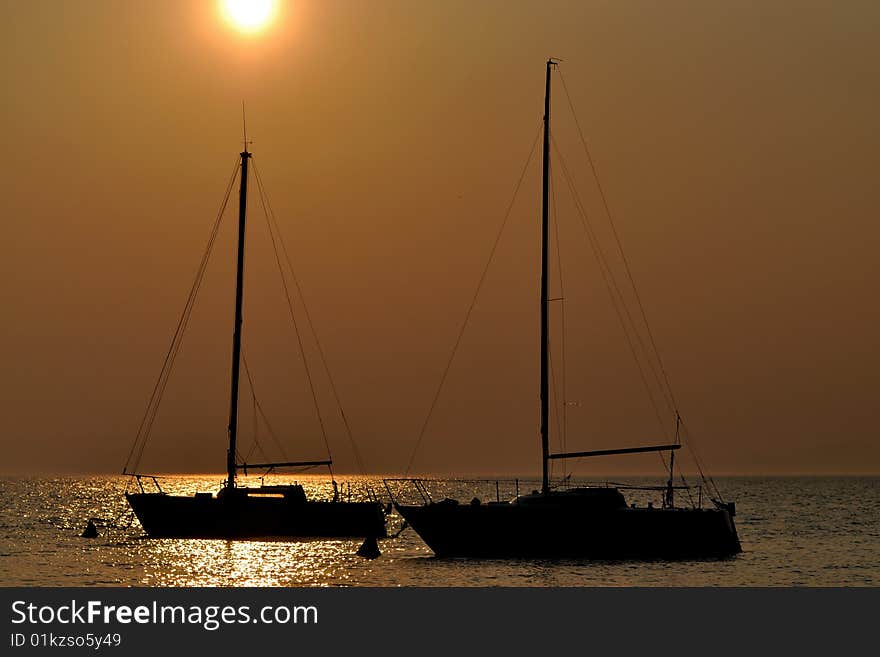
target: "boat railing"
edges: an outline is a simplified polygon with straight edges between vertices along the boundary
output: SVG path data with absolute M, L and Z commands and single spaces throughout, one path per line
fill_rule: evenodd
M 540 488 L 540 481 L 536 479 L 468 478 L 445 479 L 433 478 L 405 477 L 407 478 L 383 478 L 383 483 L 390 499 L 393 504 L 422 504 L 427 505 L 443 499 L 451 498 L 466 502 L 475 499 L 491 503 L 502 503 L 531 492 L 537 492 Z M 600 481 L 572 480 L 569 476 L 555 482 L 551 487 L 552 490 L 565 490 L 570 488 L 593 487 L 600 487 L 661 494 L 660 505 L 668 505 L 669 484 L 652 485 L 609 481 Z M 675 491 L 684 491 L 692 508 L 703 508 L 703 487 L 699 485 L 678 484 L 671 487 Z M 647 500 L 637 500 L 641 504 Z
M 525 492 L 540 488 L 540 481 L 536 479 L 468 478 L 458 478 L 452 479 L 407 477 L 409 478 L 387 478 L 382 480 L 393 504 L 419 502 L 429 504 L 441 499 L 458 496 L 469 496 L 495 503 L 507 502 Z
M 669 491 L 671 489 L 675 491 L 685 491 L 691 504 L 691 508 L 702 508 L 703 502 L 703 486 L 698 484 L 693 486 L 688 484 L 674 485 L 670 487 L 669 485 L 640 485 L 615 482 L 608 482 L 609 485 L 622 490 L 633 490 L 663 492 Z M 696 491 L 696 501 L 694 498 L 692 491 Z
M 372 486 L 368 486 L 366 490 L 367 497 L 370 502 L 377 504 L 384 507 L 384 503 L 383 502 Z M 349 502 L 351 499 L 351 488 L 349 482 L 348 486 L 349 496 Z
M 338 484 L 338 488 L 334 496 L 334 501 L 345 501 L 350 503 L 354 501 L 364 501 L 379 505 L 384 508 L 386 504 L 370 482 L 365 482 L 356 483 L 354 495 L 351 481 L 343 481 Z
M 404 498 L 408 491 L 414 491 L 420 498 L 423 504 L 428 504 L 432 502 L 431 496 L 425 484 L 425 480 L 416 478 L 384 478 L 383 484 L 393 505 L 407 501 Z
M 145 493 L 147 492 L 144 486 L 143 479 L 151 480 L 158 493 L 162 493 L 166 492 L 161 487 L 158 480 L 160 477 L 156 475 L 132 474 L 132 476 L 135 480 L 141 493 Z
M 260 494 L 282 493 L 292 487 L 298 486 L 304 488 L 309 498 L 322 499 L 329 497 L 335 502 L 371 502 L 384 507 L 385 503 L 370 481 L 362 480 L 349 481 L 332 478 L 319 482 L 305 482 L 285 476 L 279 484 L 266 484 L 270 477 L 284 477 L 278 473 L 263 475 L 258 478 L 260 486 L 255 491 Z

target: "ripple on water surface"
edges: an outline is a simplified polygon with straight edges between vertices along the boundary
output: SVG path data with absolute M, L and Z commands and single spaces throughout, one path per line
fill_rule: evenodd
M 737 503 L 737 522 L 745 553 L 731 559 L 676 562 L 619 562 L 437 559 L 410 529 L 396 539 L 379 542 L 383 555 L 372 562 L 355 556 L 360 540 L 251 541 L 147 539 L 135 520 L 131 527 L 112 530 L 102 527 L 99 539 L 79 538 L 87 518 L 95 517 L 101 525 L 129 519 L 122 493 L 126 482 L 119 477 L 1 478 L 0 493 L 4 502 L 0 515 L 0 584 L 31 586 L 636 586 L 849 586 L 880 585 L 880 477 L 822 478 L 719 478 L 719 487 Z M 163 487 L 176 494 L 219 489 L 219 476 L 181 476 L 163 480 Z M 299 476 L 310 495 L 328 498 L 333 494 L 326 478 Z M 445 493 L 468 500 L 472 495 L 460 482 L 440 482 L 436 486 Z M 370 483 L 381 490 L 380 479 L 352 478 L 352 498 L 361 497 Z M 485 498 L 495 495 L 494 483 L 480 493 Z M 391 516 L 391 532 L 397 528 L 401 519 Z

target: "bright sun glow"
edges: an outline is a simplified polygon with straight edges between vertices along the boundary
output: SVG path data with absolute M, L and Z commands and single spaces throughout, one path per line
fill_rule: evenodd
M 222 13 L 228 22 L 240 31 L 247 33 L 256 33 L 266 28 L 276 15 L 278 7 L 278 0 L 221 0 L 220 4 Z

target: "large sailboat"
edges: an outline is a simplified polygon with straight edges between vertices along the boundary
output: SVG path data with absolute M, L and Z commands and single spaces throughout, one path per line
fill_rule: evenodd
M 199 492 L 189 496 L 167 494 L 161 488 L 156 477 L 137 474 L 125 468 L 123 474 L 132 475 L 137 483 L 136 492 L 125 492 L 128 502 L 147 534 L 153 537 L 244 539 L 252 538 L 335 537 L 380 538 L 386 536 L 385 511 L 376 496 L 364 501 L 341 499 L 335 480 L 333 498 L 328 500 L 309 500 L 301 484 L 241 486 L 237 483 L 238 471 L 273 470 L 284 468 L 306 468 L 331 465 L 331 459 L 292 462 L 246 463 L 238 458 L 237 443 L 239 423 L 239 382 L 242 357 L 242 314 L 249 161 L 251 157 L 245 137 L 245 148 L 240 154 L 240 175 L 235 302 L 232 350 L 231 389 L 226 460 L 226 480 L 218 493 Z M 146 492 L 143 479 L 152 480 L 158 490 Z M 143 449 L 139 436 L 131 452 Z M 227 200 L 234 178 L 234 174 L 227 192 Z
M 395 498 L 395 508 L 438 557 L 519 558 L 560 558 L 630 559 L 723 557 L 739 553 L 741 548 L 733 518 L 735 505 L 715 498 L 712 507 L 703 509 L 702 502 L 688 507 L 675 506 L 674 467 L 675 453 L 681 446 L 680 439 L 668 444 L 576 452 L 551 453 L 549 446 L 549 279 L 548 275 L 550 107 L 551 73 L 557 62 L 547 60 L 543 128 L 542 223 L 540 305 L 540 377 L 542 468 L 542 488 L 508 501 L 481 502 L 477 497 L 467 504 L 452 499 L 432 500 L 423 481 L 414 480 L 423 498 L 423 504 L 406 504 Z M 550 462 L 554 460 L 641 453 L 669 452 L 669 483 L 656 489 L 662 491 L 663 501 L 661 507 L 628 505 L 620 486 L 612 485 L 553 488 L 550 481 Z

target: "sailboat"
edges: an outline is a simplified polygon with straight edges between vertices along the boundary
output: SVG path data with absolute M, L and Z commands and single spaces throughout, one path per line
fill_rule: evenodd
M 252 155 L 247 148 L 247 137 L 240 157 L 240 176 L 235 303 L 232 349 L 231 389 L 226 460 L 226 480 L 218 493 L 198 492 L 191 496 L 171 495 L 162 490 L 156 477 L 135 474 L 124 469 L 122 473 L 134 476 L 139 488 L 137 492 L 126 492 L 127 501 L 148 535 L 154 537 L 242 539 L 261 538 L 352 537 L 372 539 L 386 537 L 385 511 L 376 497 L 366 501 L 341 500 L 337 486 L 333 480 L 334 495 L 332 500 L 309 500 L 301 484 L 242 486 L 237 484 L 238 471 L 331 466 L 332 460 L 262 463 L 239 463 L 237 450 L 240 364 L 242 360 L 242 322 L 245 239 L 249 161 Z M 142 483 L 145 477 L 152 480 L 158 490 L 148 492 Z
M 733 555 L 742 551 L 734 521 L 735 503 L 716 499 L 712 508 L 674 506 L 674 454 L 681 447 L 680 443 L 552 454 L 549 448 L 549 341 L 548 215 L 551 73 L 557 62 L 551 58 L 546 64 L 543 132 L 542 228 L 540 302 L 540 376 L 542 471 L 541 489 L 506 501 L 483 503 L 477 498 L 463 504 L 450 498 L 433 502 L 423 482 L 414 479 L 424 504 L 405 504 L 394 498 L 394 507 L 438 557 L 517 558 L 663 559 L 718 557 Z M 628 505 L 620 486 L 589 486 L 555 489 L 550 486 L 549 465 L 552 460 L 642 453 L 667 451 L 670 455 L 669 480 L 663 490 L 662 507 Z

